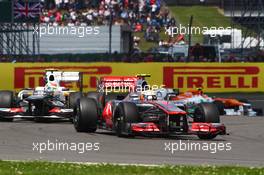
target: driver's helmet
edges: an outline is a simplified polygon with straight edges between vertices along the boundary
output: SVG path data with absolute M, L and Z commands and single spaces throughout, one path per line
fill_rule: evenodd
M 140 97 L 138 93 L 133 93 L 129 94 L 129 96 L 130 100 L 134 101 L 138 101 L 140 98 Z
M 50 74 L 47 80 L 47 82 L 45 86 L 45 90 L 48 91 L 57 91 L 59 87 L 59 84 L 55 79 L 54 75 L 51 74 L 51 76 Z
M 142 94 L 144 98 L 144 100 L 157 100 L 157 97 L 155 92 L 150 90 L 142 92 Z
M 197 91 L 198 95 L 203 95 L 203 89 L 204 88 L 200 87 L 196 89 L 198 90 Z

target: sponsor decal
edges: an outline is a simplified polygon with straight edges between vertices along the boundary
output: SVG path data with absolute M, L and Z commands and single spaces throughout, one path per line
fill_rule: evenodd
M 106 63 L 100 62 L 96 63 L 18 63 L 14 64 L 10 63 L 0 63 L 0 73 L 1 79 L 0 90 L 13 90 L 18 91 L 24 88 L 32 88 L 45 85 L 43 77 L 45 70 L 52 68 L 64 71 L 83 72 L 83 86 L 85 92 L 97 89 L 97 82 L 101 77 L 108 76 L 133 76 L 144 73 L 152 75 L 145 80 L 151 85 L 164 85 L 169 88 L 178 88 L 182 91 L 200 87 L 204 88 L 204 92 L 264 92 L 264 64 L 260 63 L 257 64 L 253 63 Z M 78 90 L 78 83 L 72 83 L 68 82 L 61 85 L 74 90 Z
M 37 86 L 44 86 L 44 81 L 43 77 L 45 69 L 51 68 L 49 67 L 51 66 L 47 67 L 15 67 L 14 70 L 14 88 L 17 89 L 29 88 L 33 88 Z M 83 77 L 84 79 L 83 84 L 83 88 L 96 88 L 97 81 L 98 75 L 107 75 L 111 74 L 112 70 L 113 69 L 109 66 L 59 66 L 55 67 L 52 67 L 52 68 L 64 71 L 78 71 L 83 73 Z M 62 82 L 61 86 L 65 86 L 67 88 L 74 88 L 78 87 L 78 83 L 66 82 L 68 83 Z
M 256 66 L 222 66 L 218 67 L 212 66 L 210 67 L 206 66 L 170 66 L 163 68 L 163 82 L 166 87 L 175 88 L 195 88 L 202 87 L 206 89 L 215 88 L 219 88 L 219 89 L 223 88 L 227 89 L 234 88 L 244 88 L 248 89 L 252 88 L 259 89 L 259 77 L 260 69 Z

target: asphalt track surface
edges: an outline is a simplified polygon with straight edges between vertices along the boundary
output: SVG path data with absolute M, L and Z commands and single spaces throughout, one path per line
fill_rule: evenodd
M 241 117 L 225 116 L 221 119 L 227 126 L 229 135 L 223 136 L 218 136 L 215 140 L 211 141 L 200 140 L 193 136 L 181 136 L 169 138 L 152 138 L 148 137 L 124 138 L 119 138 L 107 131 L 99 130 L 95 134 L 80 133 L 76 133 L 71 123 L 66 122 L 54 123 L 36 123 L 28 121 L 15 121 L 12 123 L 0 123 L 0 158 L 3 160 L 39 160 L 58 161 L 81 162 L 104 162 L 111 163 L 146 164 L 202 164 L 233 165 L 264 166 L 264 117 Z M 90 150 L 80 154 L 76 151 L 67 150 L 47 151 L 40 153 L 34 148 L 33 143 L 42 142 L 47 143 L 48 140 L 54 143 L 62 142 L 71 143 L 79 143 L 83 142 L 94 143 L 99 143 L 99 151 Z M 186 143 L 199 143 L 203 144 L 218 143 L 231 143 L 232 150 L 228 151 L 219 151 L 215 153 L 209 153 L 215 151 L 205 151 L 201 150 L 185 151 L 165 151 L 165 143 L 175 143 L 180 144 L 180 141 Z
M 229 135 L 219 136 L 212 141 L 200 140 L 195 136 L 180 136 L 168 138 L 147 137 L 125 138 L 118 138 L 113 133 L 99 129 L 96 133 L 91 134 L 85 133 L 77 133 L 70 122 L 40 123 L 35 123 L 31 121 L 26 121 L 18 119 L 11 123 L 5 122 L 0 122 L 0 160 L 36 160 L 59 161 L 77 162 L 114 163 L 137 164 L 191 164 L 198 165 L 203 164 L 228 165 L 264 166 L 264 117 L 225 116 L 221 116 L 221 120 L 226 125 Z M 99 143 L 99 151 L 92 150 L 81 153 L 77 151 L 68 150 L 44 151 L 40 154 L 39 150 L 34 149 L 33 143 L 46 143 L 49 141 L 55 143 L 65 143 L 69 144 L 88 143 Z M 185 144 L 192 143 L 198 143 L 201 145 L 219 144 L 223 145 L 230 144 L 232 149 L 228 151 L 222 150 L 212 153 L 214 149 L 196 150 L 182 151 L 178 149 L 173 152 L 165 149 L 168 144 L 172 145 L 179 146 L 180 142 Z M 263 95 L 257 95 L 251 99 L 260 107 L 263 106 Z M 90 147 L 87 149 L 95 149 L 96 147 Z

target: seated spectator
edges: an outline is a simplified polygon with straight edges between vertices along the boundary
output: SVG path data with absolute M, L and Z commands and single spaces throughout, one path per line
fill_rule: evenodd
M 141 32 L 143 28 L 143 26 L 139 23 L 137 23 L 135 27 L 135 30 L 133 31 L 137 32 Z
M 197 44 L 192 48 L 191 53 L 191 55 L 195 56 L 194 57 L 194 61 L 199 61 L 203 54 L 203 52 L 202 48 L 199 43 L 195 43 Z

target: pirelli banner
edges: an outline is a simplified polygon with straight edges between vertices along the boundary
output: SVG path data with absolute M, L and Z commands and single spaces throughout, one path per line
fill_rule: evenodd
M 103 76 L 123 76 L 134 75 L 142 73 L 151 74 L 151 77 L 147 79 L 150 85 L 164 85 L 170 88 L 178 88 L 182 91 L 199 87 L 203 87 L 205 92 L 264 92 L 264 63 L 105 63 L 99 62 L 101 63 L 0 63 L 0 75 L 1 79 L 0 88 L 2 90 L 13 90 L 18 91 L 24 88 L 32 88 L 44 85 L 43 74 L 45 69 L 52 68 L 67 71 L 76 71 L 83 72 L 83 86 L 85 91 L 91 90 L 95 90 L 97 79 Z M 76 83 L 68 83 L 63 86 L 76 89 L 78 88 Z

